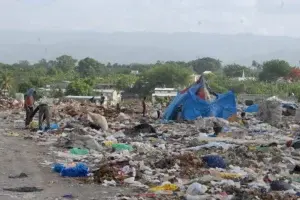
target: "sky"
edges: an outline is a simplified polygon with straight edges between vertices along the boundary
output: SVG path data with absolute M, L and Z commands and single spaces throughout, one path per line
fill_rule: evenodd
M 186 32 L 188 31 L 206 33 L 235 34 L 240 33 L 249 33 L 263 35 L 289 36 L 296 37 L 300 36 L 300 27 L 297 23 L 300 19 L 300 0 L 0 0 L 0 30 L 53 31 L 72 31 L 76 30 L 85 31 L 112 32 L 120 31 L 131 32 L 137 31 L 160 32 Z

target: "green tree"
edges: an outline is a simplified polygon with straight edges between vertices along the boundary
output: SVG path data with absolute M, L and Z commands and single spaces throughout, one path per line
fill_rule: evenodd
M 147 71 L 141 75 L 141 78 L 136 83 L 134 88 L 135 92 L 137 90 L 144 95 L 149 93 L 156 87 L 172 87 L 176 88 L 188 85 L 191 81 L 191 77 L 192 71 L 188 68 L 184 68 L 178 65 L 166 64 L 157 64 L 152 68 Z
M 123 74 L 118 77 L 116 82 L 115 83 L 118 90 L 122 90 L 133 87 L 136 82 L 138 79 L 138 77 L 134 75 L 129 75 Z
M 96 82 L 95 78 L 93 77 L 89 78 L 82 79 L 82 80 L 91 87 L 93 88 L 95 86 Z
M 37 88 L 42 87 L 44 87 L 44 80 L 43 82 L 42 78 L 38 77 L 33 77 L 29 79 L 31 83 L 31 85 L 32 85 Z
M 85 82 L 84 80 L 80 79 L 77 80 L 72 82 L 67 86 L 66 91 L 66 95 L 81 95 L 83 96 L 88 95 L 92 95 L 92 87 Z
M 50 96 L 54 98 L 60 98 L 64 96 L 64 93 L 61 88 L 56 89 L 58 88 L 52 88 Z
M 108 71 L 107 70 L 105 65 L 98 62 L 97 60 L 88 57 L 84 59 L 79 61 L 77 69 L 77 71 L 80 75 L 82 77 L 96 76 L 97 75 L 104 74 Z
M 56 68 L 57 68 L 61 70 L 66 73 L 67 72 L 74 70 L 76 66 L 77 60 L 72 58 L 72 57 L 67 55 L 63 55 L 57 58 L 56 59 Z
M 205 71 L 212 71 L 212 72 L 220 70 L 222 66 L 221 63 L 221 61 L 213 58 L 208 57 L 204 57 L 204 58 L 194 60 L 189 62 L 188 65 L 191 66 L 196 73 L 201 74 Z
M 243 70 L 245 74 L 249 76 L 249 75 L 251 72 L 252 71 L 248 68 L 244 66 L 239 65 L 234 63 L 235 64 L 230 64 L 225 66 L 223 70 L 225 75 L 225 76 L 230 77 L 241 77 L 243 73 Z
M 13 82 L 13 78 L 12 77 L 9 73 L 5 72 L 4 72 L 2 73 L 1 74 L 1 93 L 5 92 L 9 92 L 12 87 Z
M 260 71 L 262 70 L 262 65 L 256 61 L 254 59 L 252 62 L 252 67 L 253 67 Z
M 262 70 L 259 75 L 259 79 L 262 81 L 275 81 L 280 77 L 286 77 L 290 72 L 292 68 L 291 67 L 288 62 L 287 62 L 283 60 L 280 60 L 276 59 L 278 60 L 273 60 L 267 61 L 263 63 Z
M 18 92 L 22 93 L 26 93 L 29 88 L 33 88 L 33 87 L 32 83 L 28 81 L 29 82 L 22 82 L 18 84 Z

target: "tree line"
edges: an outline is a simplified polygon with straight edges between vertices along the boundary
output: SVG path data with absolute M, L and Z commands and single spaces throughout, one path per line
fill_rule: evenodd
M 43 59 L 36 63 L 31 64 L 27 61 L 20 61 L 11 65 L 0 62 L 0 70 L 1 74 L 0 79 L 1 87 L 1 91 L 9 91 L 10 95 L 16 92 L 24 92 L 31 87 L 38 88 L 54 84 L 61 81 L 71 81 L 67 89 L 66 94 L 75 95 L 92 95 L 94 86 L 99 83 L 115 84 L 118 90 L 121 90 L 144 95 L 150 94 L 155 87 L 170 87 L 181 88 L 191 84 L 191 74 L 201 74 L 206 71 L 211 71 L 214 75 L 206 75 L 210 85 L 216 92 L 223 92 L 229 89 L 233 90 L 237 93 L 273 93 L 277 92 L 286 93 L 298 90 L 297 83 L 300 77 L 300 69 L 291 66 L 287 61 L 276 59 L 267 61 L 260 63 L 254 60 L 250 66 L 245 66 L 234 63 L 225 65 L 218 59 L 207 57 L 196 59 L 188 62 L 180 61 L 171 61 L 163 62 L 159 61 L 151 64 L 138 64 L 140 63 L 127 64 L 109 63 L 105 64 L 88 57 L 81 60 L 77 60 L 68 55 L 63 55 L 53 60 L 47 60 Z M 242 77 L 243 71 L 246 77 L 253 77 L 257 80 L 251 80 L 239 81 L 234 78 Z M 274 83 L 280 78 L 286 81 L 278 83 L 274 89 Z M 53 96 L 63 95 L 54 89 Z M 132 71 L 138 71 L 138 74 L 132 73 Z

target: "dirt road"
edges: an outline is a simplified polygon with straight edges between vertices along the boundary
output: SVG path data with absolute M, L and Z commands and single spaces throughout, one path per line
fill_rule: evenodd
M 112 188 L 105 187 L 93 184 L 81 184 L 77 181 L 72 179 L 63 178 L 51 171 L 50 167 L 42 164 L 44 160 L 53 161 L 52 159 L 47 153 L 47 149 L 34 144 L 34 141 L 30 140 L 24 140 L 23 137 L 18 137 L 6 136 L 5 133 L 4 128 L 12 128 L 12 124 L 6 124 L 2 116 L 7 114 L 0 113 L 0 193 L 0 200 L 7 200 L 23 199 L 34 200 L 46 200 L 65 199 L 61 197 L 67 194 L 71 194 L 75 197 L 74 199 L 84 200 L 101 199 L 114 199 L 113 197 L 118 193 L 125 193 L 127 192 L 116 187 Z M 24 186 L 32 186 L 39 187 L 43 189 L 41 192 L 27 193 L 12 192 L 4 191 L 3 188 L 23 187 Z M 17 175 L 22 172 L 26 173 L 29 177 L 25 178 L 20 178 L 14 179 L 8 177 L 11 175 Z

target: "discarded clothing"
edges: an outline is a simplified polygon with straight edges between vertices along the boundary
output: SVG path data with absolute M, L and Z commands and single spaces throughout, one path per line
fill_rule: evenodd
M 226 168 L 226 164 L 222 157 L 221 157 L 217 155 L 207 155 L 202 158 L 204 162 L 206 162 L 207 167 L 212 168 Z

